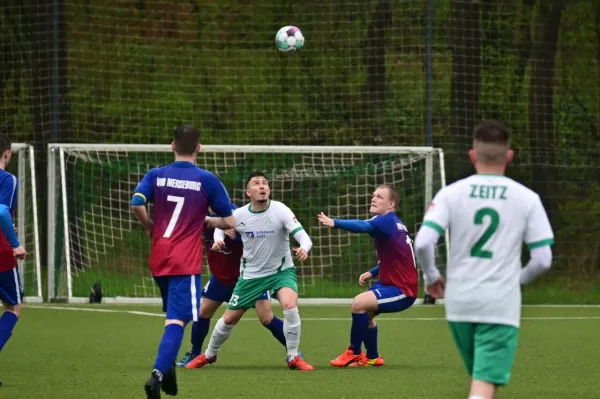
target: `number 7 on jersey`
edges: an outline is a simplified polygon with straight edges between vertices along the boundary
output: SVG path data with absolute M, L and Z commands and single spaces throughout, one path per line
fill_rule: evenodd
M 174 210 L 168 225 L 163 236 L 165 238 L 169 238 L 173 232 L 176 225 L 182 209 L 184 204 L 185 198 L 180 196 L 167 195 L 167 201 L 176 203 Z

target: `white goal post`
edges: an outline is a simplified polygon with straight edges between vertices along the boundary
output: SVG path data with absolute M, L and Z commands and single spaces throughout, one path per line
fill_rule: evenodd
M 34 148 L 31 144 L 21 143 L 11 143 L 11 160 L 6 170 L 16 176 L 18 180 L 17 201 L 17 207 L 14 217 L 14 222 L 17 229 L 17 235 L 21 244 L 27 251 L 26 259 L 17 261 L 19 269 L 24 297 L 22 302 L 30 302 L 39 303 L 43 301 L 40 251 L 38 211 L 35 166 L 35 153 Z
M 368 205 L 373 191 L 378 184 L 388 183 L 396 186 L 401 197 L 398 213 L 414 237 L 433 195 L 445 184 L 444 154 L 441 149 L 430 147 L 266 146 L 204 145 L 197 158 L 197 165 L 218 175 L 227 189 L 234 203 L 240 206 L 246 203 L 244 184 L 246 176 L 257 169 L 265 172 L 269 179 L 273 198 L 289 205 L 314 241 L 311 255 L 307 261 L 297 265 L 301 303 L 347 303 L 361 290 L 357 283 L 358 275 L 373 266 L 375 255 L 370 237 L 319 226 L 316 215 L 321 211 L 338 218 L 368 218 Z M 130 199 L 136 185 L 150 169 L 171 163 L 175 158 L 169 145 L 109 144 L 48 144 L 48 299 L 74 303 L 87 301 L 94 283 L 101 283 L 105 303 L 160 303 L 159 294 L 147 266 L 150 240 L 130 211 Z M 447 238 L 439 247 L 438 258 L 446 258 Z M 203 282 L 208 282 L 209 268 L 205 261 Z

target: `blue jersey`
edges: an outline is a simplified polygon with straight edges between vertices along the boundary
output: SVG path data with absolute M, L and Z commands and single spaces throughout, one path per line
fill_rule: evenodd
M 406 227 L 394 212 L 390 212 L 384 215 L 374 217 L 367 222 L 373 226 L 371 235 L 374 239 L 374 243 L 377 254 L 379 269 L 379 278 L 384 285 L 392 285 L 400 288 L 404 294 L 410 297 L 416 297 L 418 293 L 418 276 L 416 268 L 412 243 Z
M 0 272 L 9 271 L 17 266 L 17 262 L 12 249 L 20 245 L 14 230 L 13 221 L 12 217 L 17 203 L 18 180 L 15 176 L 5 171 L 0 169 L 0 227 L 2 231 L 0 235 Z
M 177 161 L 169 165 L 151 170 L 135 189 L 134 196 L 141 196 L 145 202 L 154 202 L 154 225 L 152 233 L 152 244 L 150 258 L 150 268 L 153 276 L 178 275 L 194 275 L 202 273 L 203 250 L 202 239 L 204 224 L 210 206 L 218 217 L 227 217 L 232 215 L 231 202 L 225 188 L 215 175 L 188 162 Z

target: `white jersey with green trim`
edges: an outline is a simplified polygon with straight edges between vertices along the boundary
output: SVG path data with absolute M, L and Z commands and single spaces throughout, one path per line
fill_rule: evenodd
M 253 211 L 250 203 L 233 211 L 236 222 L 235 230 L 240 233 L 243 244 L 243 253 L 240 268 L 240 279 L 251 279 L 273 275 L 279 271 L 294 267 L 290 247 L 289 237 L 304 229 L 288 206 L 278 201 L 270 200 L 268 208 L 262 211 Z
M 448 320 L 481 323 L 504 324 L 519 327 L 521 307 L 520 273 L 522 268 L 521 257 L 523 242 L 531 249 L 552 244 L 554 239 L 553 232 L 539 195 L 517 182 L 502 175 L 476 174 L 441 189 L 436 195 L 425 216 L 423 225 L 436 229 L 442 234 L 448 229 L 450 233 L 450 249 L 446 275 L 445 306 Z

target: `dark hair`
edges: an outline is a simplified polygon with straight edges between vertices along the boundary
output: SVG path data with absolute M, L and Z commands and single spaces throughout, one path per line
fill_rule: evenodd
M 189 156 L 194 154 L 199 143 L 200 134 L 197 129 L 190 125 L 181 125 L 175 128 L 174 135 L 175 151 L 178 155 Z
M 489 120 L 481 123 L 474 127 L 474 141 L 483 143 L 488 144 L 494 144 L 509 145 L 509 134 L 508 130 L 503 123 L 493 120 Z
M 4 154 L 5 151 L 10 150 L 11 150 L 11 141 L 8 136 L 4 134 L 0 134 L 0 155 Z
M 379 189 L 383 188 L 388 190 L 389 196 L 389 200 L 394 202 L 397 206 L 399 202 L 399 197 L 398 193 L 393 185 L 387 184 L 382 184 L 377 187 Z
M 268 182 L 268 178 L 263 172 L 257 171 L 253 172 L 248 176 L 248 177 L 246 181 L 246 187 L 252 179 L 256 177 L 264 177 Z

